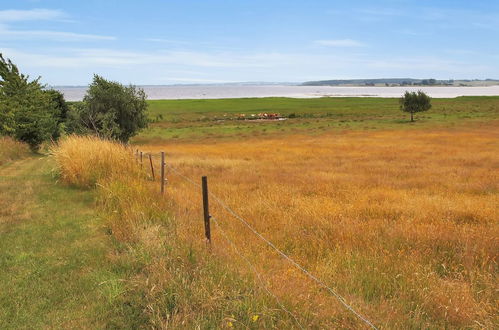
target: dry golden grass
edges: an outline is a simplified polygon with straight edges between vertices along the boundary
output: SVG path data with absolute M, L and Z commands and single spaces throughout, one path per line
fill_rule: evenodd
M 356 309 L 382 328 L 492 328 L 498 321 L 497 255 L 498 251 L 499 161 L 499 133 L 495 125 L 473 129 L 355 132 L 317 136 L 293 136 L 277 139 L 224 142 L 172 144 L 154 148 L 167 151 L 167 162 L 198 182 L 200 175 L 208 175 L 211 190 L 279 247 L 343 295 Z M 297 327 L 296 322 L 262 291 L 255 290 L 258 283 L 241 280 L 253 275 L 248 267 L 222 238 L 219 228 L 213 227 L 213 244 L 211 254 L 204 244 L 199 190 L 169 170 L 166 196 L 159 196 L 159 183 L 147 181 L 134 160 L 130 150 L 120 145 L 91 138 L 71 137 L 61 142 L 53 153 L 64 181 L 86 187 L 99 184 L 99 208 L 116 238 L 131 245 L 127 255 L 145 268 L 131 280 L 130 291 L 139 290 L 151 327 L 216 327 L 242 324 L 251 327 Z M 302 326 L 316 328 L 359 328 L 362 324 L 332 297 L 268 248 L 212 199 L 211 212 L 238 247 L 263 276 L 265 284 L 295 315 Z M 255 314 L 261 317 L 253 324 Z
M 24 164 L 19 162 L 14 164 L 8 165 L 0 169 L 0 224 L 17 220 L 25 220 L 29 218 L 31 209 L 28 205 L 28 201 L 31 201 L 33 192 L 32 182 L 20 182 L 14 189 L 11 182 L 12 178 Z M 17 160 L 28 157 L 31 153 L 28 145 L 17 141 L 9 137 L 0 137 L 0 166 L 11 162 Z M 20 199 L 19 194 L 25 198 Z
M 496 124 L 475 128 L 330 133 L 320 136 L 289 136 L 282 138 L 228 142 L 175 143 L 143 148 L 156 152 L 162 150 L 167 152 L 167 161 L 189 177 L 199 181 L 201 175 L 208 175 L 210 190 L 246 219 L 261 233 L 344 296 L 354 307 L 382 328 L 492 328 L 499 322 L 497 257 L 499 250 L 499 130 Z M 292 303 L 292 309 L 304 326 L 357 328 L 362 324 L 329 295 L 274 253 L 235 219 L 212 200 L 211 205 L 212 212 L 243 254 L 249 258 L 268 282 L 268 286 L 282 299 Z M 203 248 L 203 232 L 199 189 L 194 188 L 169 170 L 167 197 L 175 201 L 177 234 L 185 241 L 191 241 L 196 248 Z M 213 231 L 213 252 L 243 274 L 250 272 L 246 264 L 236 257 L 214 226 Z
M 19 173 L 27 168 L 28 166 L 31 171 L 34 166 L 25 161 L 19 161 L 0 168 L 0 225 L 4 223 L 9 223 L 28 220 L 32 216 L 34 189 L 34 182 L 27 180 L 19 180 Z
M 29 146 L 23 143 L 17 141 L 9 137 L 0 137 L 0 165 L 4 164 L 8 162 L 26 157 L 30 154 Z
M 52 148 L 52 153 L 57 164 L 57 171 L 65 182 L 83 187 L 98 186 L 98 209 L 109 230 L 119 242 L 116 254 L 109 257 L 116 267 L 128 269 L 129 277 L 121 279 L 125 284 L 126 300 L 130 310 L 140 310 L 138 314 L 133 317 L 135 324 L 141 324 L 145 327 L 164 328 L 219 328 L 232 323 L 261 326 L 267 328 L 286 328 L 291 321 L 288 315 L 281 316 L 275 309 L 275 304 L 255 289 L 250 279 L 242 276 L 228 264 L 215 258 L 205 248 L 195 249 L 189 240 L 183 241 L 178 234 L 171 212 L 174 208 L 171 200 L 159 194 L 158 181 L 154 183 L 148 180 L 128 149 L 119 144 L 94 138 L 72 136 Z
M 101 180 L 118 177 L 128 177 L 133 174 L 136 175 L 139 171 L 132 156 L 133 150 L 124 145 L 104 140 L 91 136 L 70 136 L 63 139 L 56 145 L 52 146 L 51 153 L 56 162 L 58 172 L 64 182 L 82 187 L 92 187 Z
M 139 228 L 150 223 L 152 219 L 164 218 L 158 213 L 158 202 L 153 200 L 155 196 L 149 183 L 144 180 L 145 176 L 134 158 L 132 149 L 124 145 L 113 141 L 103 140 L 93 136 L 78 136 L 74 135 L 65 138 L 57 144 L 52 146 L 51 153 L 55 161 L 57 172 L 63 182 L 84 188 L 99 186 L 99 205 L 104 214 L 108 225 L 116 238 L 122 241 L 136 241 L 140 235 Z M 164 202 L 161 209 L 166 209 Z

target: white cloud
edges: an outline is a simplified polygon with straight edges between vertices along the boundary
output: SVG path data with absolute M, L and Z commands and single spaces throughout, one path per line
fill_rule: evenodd
M 186 45 L 191 43 L 186 41 L 174 40 L 170 39 L 158 38 L 146 38 L 142 39 L 142 40 L 150 42 L 159 43 L 178 44 Z
M 363 47 L 366 45 L 358 41 L 350 39 L 337 39 L 335 40 L 318 40 L 314 41 L 314 43 L 322 46 L 337 47 Z
M 85 48 L 81 49 L 65 49 L 69 59 L 74 59 L 74 61 L 81 64 L 86 64 L 125 65 L 141 65 L 164 64 L 184 65 L 196 67 L 215 68 L 268 68 L 277 65 L 296 63 L 297 59 L 292 54 L 270 53 L 250 53 L 250 54 L 231 51 L 180 51 L 162 50 L 145 52 L 125 50 L 94 48 Z
M 0 10 L 0 22 L 16 22 L 20 21 L 43 20 L 53 20 L 65 18 L 66 14 L 61 10 L 43 9 L 32 9 L 30 10 Z
M 15 62 L 19 61 L 27 64 L 31 67 L 90 67 L 90 68 L 111 66 L 116 67 L 167 65 L 177 66 L 177 73 L 180 65 L 184 71 L 189 72 L 184 68 L 244 68 L 248 69 L 257 68 L 266 70 L 281 67 L 295 67 L 314 66 L 322 67 L 326 63 L 330 68 L 345 67 L 356 67 L 360 65 L 366 68 L 377 69 L 381 68 L 414 69 L 442 69 L 459 71 L 464 63 L 436 57 L 414 57 L 394 58 L 388 62 L 381 58 L 371 58 L 363 56 L 348 56 L 295 53 L 255 53 L 219 52 L 183 51 L 159 51 L 143 52 L 126 50 L 95 48 L 61 48 L 53 49 L 48 53 L 32 53 L 14 49 L 5 49 L 5 53 L 12 57 Z M 52 55 L 53 50 L 59 55 Z M 204 71 L 194 71 L 190 71 L 200 73 Z
M 205 51 L 142 51 L 111 49 L 88 48 L 82 49 L 68 47 L 30 52 L 19 49 L 2 49 L 3 54 L 18 64 L 21 70 L 33 76 L 43 75 L 44 81 L 54 85 L 79 84 L 86 84 L 94 72 L 124 83 L 133 82 L 139 84 L 184 83 L 215 83 L 242 81 L 301 81 L 323 79 L 383 77 L 414 77 L 418 78 L 433 77 L 438 79 L 474 77 L 489 75 L 496 75 L 494 68 L 486 65 L 477 65 L 464 60 L 458 61 L 445 56 L 419 57 L 395 56 L 388 62 L 381 55 L 376 57 L 360 54 L 275 53 L 255 52 L 256 53 Z
M 85 68 L 90 69 L 105 68 L 109 67 L 130 69 L 132 67 L 170 67 L 189 71 L 198 67 L 197 73 L 206 70 L 217 70 L 221 68 L 225 71 L 240 70 L 270 70 L 277 67 L 289 67 L 298 66 L 302 67 L 318 61 L 325 62 L 325 57 L 302 54 L 274 53 L 253 53 L 227 52 L 179 51 L 138 51 L 96 48 L 60 48 L 46 51 L 28 52 L 18 49 L 4 49 L 5 54 L 15 62 L 34 68 L 42 68 L 47 67 L 64 69 L 77 67 L 81 69 Z M 336 63 L 340 63 L 340 59 L 335 57 Z M 327 56 L 328 61 L 334 57 Z
M 84 34 L 69 32 L 58 31 L 42 30 L 13 30 L 6 27 L 0 26 L 0 40 L 4 40 L 9 39 L 9 40 L 28 39 L 46 39 L 58 41 L 72 41 L 95 40 L 115 40 L 116 38 L 111 36 L 107 36 L 90 34 Z
M 40 30 L 20 30 L 12 28 L 11 25 L 17 22 L 28 21 L 38 21 L 42 20 L 55 21 L 61 21 L 68 22 L 66 13 L 60 10 L 44 9 L 33 9 L 29 10 L 0 10 L 0 40 L 39 39 L 61 41 L 73 41 L 96 40 L 115 40 L 116 38 L 111 36 L 79 33 L 64 31 Z

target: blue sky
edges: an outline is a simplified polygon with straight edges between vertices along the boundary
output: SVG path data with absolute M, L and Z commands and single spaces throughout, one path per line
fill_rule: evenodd
M 253 81 L 288 82 L 327 79 L 402 77 L 449 79 L 474 78 L 499 78 L 499 1 L 424 1 L 385 0 L 371 1 L 216 0 L 139 1 L 91 0 L 80 1 L 56 0 L 0 0 L 0 52 L 15 62 L 22 71 L 34 77 L 41 76 L 43 82 L 52 85 L 86 85 L 95 73 L 123 83 L 147 84 L 202 83 Z

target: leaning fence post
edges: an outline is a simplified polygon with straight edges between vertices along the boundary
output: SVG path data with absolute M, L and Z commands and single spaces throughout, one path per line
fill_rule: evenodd
M 150 153 L 148 155 L 150 163 L 151 170 L 152 176 L 153 181 L 155 181 L 155 177 L 154 168 L 153 166 L 152 157 Z
M 205 232 L 205 236 L 208 243 L 211 243 L 210 219 L 211 217 L 209 214 L 208 187 L 207 180 L 206 176 L 202 176 L 202 188 L 203 206 L 204 218 Z
M 161 194 L 165 193 L 164 192 L 165 176 L 165 156 L 164 152 L 161 152 Z

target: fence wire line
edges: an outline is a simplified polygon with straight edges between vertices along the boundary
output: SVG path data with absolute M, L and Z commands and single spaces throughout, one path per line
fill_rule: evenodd
M 202 187 L 201 186 L 188 177 L 184 175 L 174 167 L 171 165 L 167 163 L 166 166 L 168 167 L 174 172 L 182 178 L 198 188 Z M 210 194 L 211 196 L 211 193 Z
M 287 309 L 277 296 L 268 289 L 263 280 L 260 273 L 256 269 L 246 256 L 243 255 L 237 248 L 235 244 L 228 236 L 219 223 L 219 222 L 215 217 L 211 216 L 211 218 L 221 233 L 223 238 L 228 242 L 239 257 L 245 261 L 253 272 L 257 277 L 259 281 L 261 286 L 269 295 L 273 297 L 281 309 L 285 312 L 291 316 L 301 329 L 305 329 L 304 328 L 293 313 Z
M 353 307 L 347 303 L 345 299 L 331 288 L 323 281 L 312 274 L 306 269 L 286 254 L 252 227 L 248 222 L 236 213 L 223 201 L 211 192 L 208 194 L 227 211 L 237 219 L 262 240 L 284 258 L 287 260 L 306 275 L 331 293 L 341 304 L 373 329 L 377 329 L 377 327 L 365 317 L 353 309 Z M 170 164 L 167 164 L 175 173 L 193 185 L 199 188 L 200 185 L 184 175 Z
M 215 199 L 218 203 L 242 223 L 256 235 L 265 242 L 283 257 L 291 263 L 305 274 L 310 278 L 322 286 L 329 291 L 332 295 L 336 297 L 339 302 L 346 308 L 356 315 L 360 319 L 374 329 L 377 329 L 369 320 L 357 312 L 348 304 L 344 298 L 327 285 L 320 279 L 315 276 L 278 248 L 270 241 L 263 236 L 258 232 L 244 219 L 237 214 L 221 200 L 217 197 L 212 194 L 210 196 Z
M 304 328 L 293 313 L 287 309 L 277 296 L 270 291 L 265 284 L 260 274 L 249 260 L 249 259 L 242 254 L 237 248 L 235 244 L 228 236 L 219 223 L 219 222 L 214 216 L 210 216 L 210 217 L 220 231 L 223 237 L 231 246 L 238 256 L 246 262 L 252 271 L 257 277 L 259 281 L 262 288 L 271 296 L 272 296 L 282 310 L 291 316 L 301 329 L 305 329 Z M 198 187 L 200 186 L 186 176 L 185 176 L 172 166 L 168 164 L 168 165 L 175 173 L 195 186 Z

